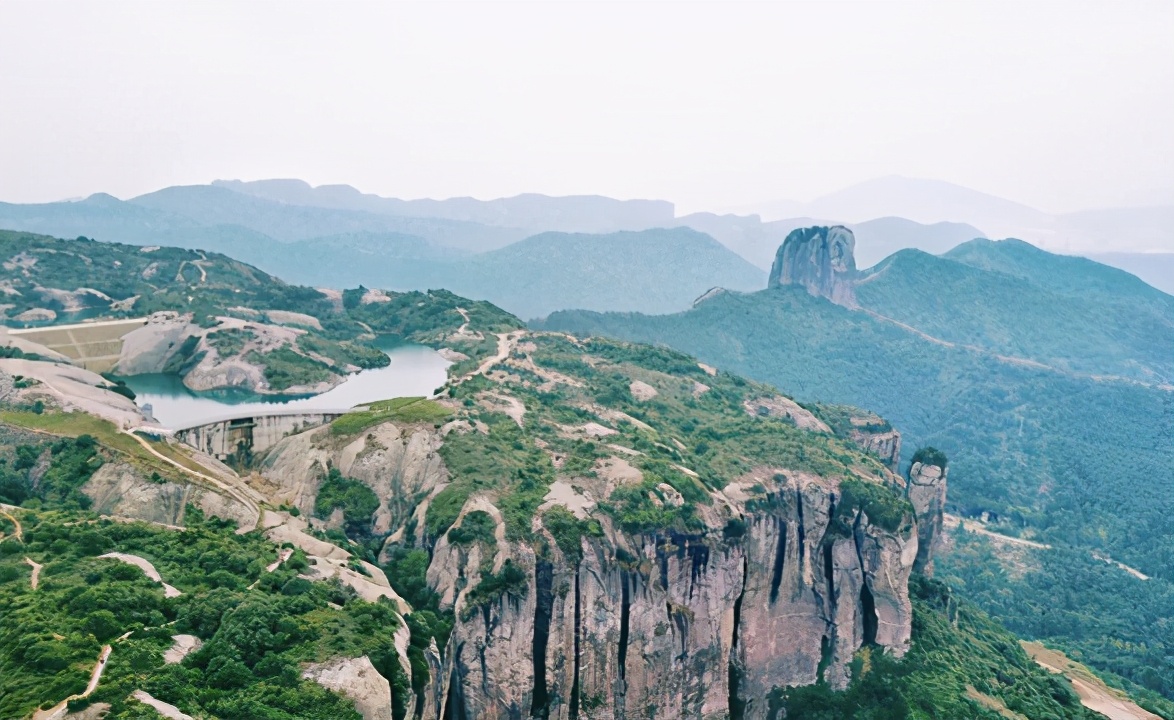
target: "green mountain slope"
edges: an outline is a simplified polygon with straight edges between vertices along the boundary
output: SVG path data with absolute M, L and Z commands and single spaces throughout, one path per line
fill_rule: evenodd
M 154 362 L 190 375 L 203 361 L 238 360 L 260 367 L 271 389 L 277 392 L 335 382 L 354 369 L 386 366 L 386 354 L 370 346 L 374 333 L 399 335 L 418 342 L 432 342 L 440 329 L 454 330 L 467 321 L 478 334 L 505 331 L 521 325 L 517 319 L 486 302 L 468 300 L 447 292 L 376 293 L 373 299 L 361 288 L 330 294 L 311 287 L 289 284 L 252 266 L 220 254 L 172 247 L 122 245 L 83 239 L 66 240 L 20 232 L 0 231 L 0 281 L 4 302 L 0 304 L 0 324 L 21 326 L 70 323 L 88 320 L 142 317 L 166 310 L 186 318 L 170 342 Z M 494 338 L 471 334 L 448 344 L 469 356 L 471 363 L 494 352 Z M 256 342 L 276 325 L 294 325 L 297 339 Z M 339 242 L 371 242 L 362 235 Z M 136 369 L 128 373 L 165 371 Z
M 94 694 L 69 703 L 69 709 L 79 711 L 96 702 L 109 704 L 109 720 L 159 717 L 131 695 L 142 690 L 200 717 L 340 720 L 361 718 L 351 702 L 300 676 L 302 663 L 366 655 L 400 692 L 408 683 L 398 661 L 393 638 L 400 621 L 389 602 L 365 602 L 335 583 L 310 582 L 298 576 L 309 567 L 301 550 L 269 572 L 265 568 L 279 559 L 280 548 L 256 532 L 236 535 L 233 524 L 206 517 L 196 508 L 188 507 L 183 532 L 144 523 L 115 522 L 78 509 L 78 500 L 89 500 L 76 490 L 107 462 L 118 462 L 119 452 L 96 444 L 90 436 L 52 441 L 32 434 L 15 435 L 5 425 L 0 442 L 7 453 L 43 459 L 45 473 L 61 488 L 61 494 L 41 494 L 25 502 L 36 510 L 7 509 L 0 521 L 0 718 L 22 718 L 85 690 L 92 668 L 106 646 L 109 658 Z M 113 551 L 145 557 L 179 594 L 173 598 L 135 566 L 100 556 Z M 200 637 L 205 644 L 179 663 L 168 664 L 163 657 L 179 633 Z M 4 481 L 18 481 L 29 469 L 0 468 Z
M 634 309 L 650 313 L 671 312 L 687 308 L 693 300 L 716 285 L 737 289 L 749 289 L 763 285 L 765 274 L 706 235 L 684 228 L 596 235 L 544 233 L 492 252 L 483 254 L 442 267 L 427 281 L 466 296 L 484 298 L 521 317 L 540 317 L 558 309 L 579 308 L 602 310 Z
M 645 582 L 643 593 L 659 592 L 660 583 L 688 582 L 690 565 L 699 593 L 724 552 L 758 530 L 725 515 L 723 495 L 709 492 L 762 463 L 818 474 L 840 488 L 837 519 L 861 512 L 891 532 L 908 532 L 908 511 L 880 463 L 837 436 L 746 413 L 745 400 L 771 390 L 726 373 L 711 375 L 686 355 L 603 340 L 574 345 L 561 336 L 530 335 L 527 365 L 495 377 L 478 376 L 452 388 L 449 410 L 486 429 L 450 432 L 440 451 L 452 475 L 423 514 L 423 544 L 393 554 L 385 569 L 393 585 L 414 605 L 403 621 L 410 633 L 409 674 L 398 660 L 393 636 L 402 625 L 390 601 L 366 602 L 338 583 L 310 581 L 311 566 L 301 550 L 281 562 L 280 547 L 257 530 L 244 533 L 189 506 L 183 531 L 141 523 L 115 522 L 88 512 L 83 486 L 106 463 L 122 462 L 119 451 L 86 438 L 51 440 L 7 427 L 0 436 L 0 453 L 17 461 L 0 467 L 5 486 L 24 487 L 23 508 L 8 508 L 0 521 L 0 696 L 2 715 L 19 717 L 84 689 L 91 665 L 108 644 L 111 657 L 96 691 L 70 708 L 108 702 L 111 720 L 142 717 L 146 710 L 131 694 L 139 689 L 198 718 L 356 718 L 348 701 L 301 678 L 303 664 L 366 655 L 392 688 L 392 717 L 411 717 L 414 690 L 424 696 L 432 639 L 452 663 L 463 632 L 491 633 L 489 647 L 506 642 L 497 623 L 513 618 L 504 633 L 527 632 L 517 613 L 540 589 L 541 568 L 568 582 L 580 564 Z M 912 648 L 898 661 L 867 640 L 851 658 L 848 689 L 834 693 L 825 682 L 772 692 L 766 701 L 789 718 L 1001 718 L 1011 711 L 1033 719 L 1093 720 L 1067 682 L 1034 665 L 1008 632 L 934 582 L 912 579 Z M 385 537 L 371 530 L 378 499 L 364 483 L 332 471 L 323 483 L 313 506 L 322 518 L 342 507 L 346 522 L 324 534 L 356 569 L 374 558 Z M 497 546 L 500 541 L 511 555 L 499 573 L 488 563 L 473 565 L 468 610 L 443 606 L 424 578 L 429 556 Z M 623 481 L 586 519 L 542 501 L 556 479 L 595 488 L 617 445 L 629 446 L 625 462 L 647 474 L 641 482 Z M 658 562 L 667 567 L 689 552 L 683 580 L 656 574 L 657 563 L 607 549 L 619 533 L 655 541 Z M 670 605 L 664 627 L 644 629 L 650 639 L 667 635 L 692 647 L 690 624 L 703 620 L 685 607 Z M 112 551 L 144 557 L 181 594 L 171 597 L 134 567 L 100 556 Z M 204 645 L 175 664 L 163 658 L 176 633 L 195 635 Z M 501 509 L 504 534 L 499 540 L 487 512 L 457 513 L 475 495 Z M 791 501 L 746 486 L 756 497 L 747 514 L 788 508 Z M 617 427 L 604 439 L 567 434 L 590 417 Z M 523 401 L 521 422 L 485 403 L 505 392 Z M 582 718 L 612 714 L 594 695 L 577 705 Z M 487 664 L 510 674 L 531 660 L 488 656 Z M 352 442 L 343 429 L 337 446 L 323 437 L 316 452 L 328 453 Z M 546 585 L 544 597 L 579 596 L 577 588 Z M 486 667 L 466 646 L 468 673 Z M 660 392 L 653 396 L 631 390 L 636 379 Z M 532 573 L 518 571 L 528 555 L 538 563 Z M 602 658 L 616 654 L 615 640 L 601 647 Z M 37 588 L 27 558 L 40 567 Z M 160 465 L 164 483 L 176 470 Z M 731 692 L 731 717 L 741 712 Z M 837 528 L 826 542 L 842 542 Z
M 1003 355 L 1036 361 L 1059 369 L 1099 375 L 1118 375 L 1151 382 L 1165 382 L 1174 377 L 1174 299 L 1128 274 L 1085 259 L 1052 255 L 1023 242 L 979 240 L 964 244 L 940 258 L 915 250 L 898 251 L 867 273 L 857 285 L 857 298 L 862 307 L 906 324 L 942 340 L 972 346 Z
M 1167 529 L 1174 510 L 1174 451 L 1174 394 L 1157 386 L 1110 380 L 998 358 L 1011 350 L 1049 360 L 1063 352 L 1063 333 L 1074 332 L 1071 354 L 1060 357 L 1071 366 L 1087 368 L 1093 361 L 1118 363 L 1108 371 L 1163 372 L 1169 360 L 1142 335 L 1114 334 L 1107 318 L 1121 317 L 1117 307 L 1087 301 L 1095 312 L 1076 333 L 1070 317 L 1057 333 L 1039 315 L 1051 293 L 1053 323 L 1065 318 L 1063 306 L 1074 299 L 1004 273 L 993 274 L 992 297 L 984 300 L 975 267 L 904 252 L 878 268 L 874 279 L 858 287 L 859 301 L 869 310 L 872 302 L 918 329 L 961 341 L 992 343 L 992 351 L 949 345 L 869 314 L 839 307 L 796 288 L 718 295 L 687 312 L 659 317 L 634 314 L 555 313 L 541 326 L 581 335 L 603 335 L 667 345 L 694 354 L 707 363 L 777 385 L 803 399 L 842 402 L 875 410 L 903 431 L 906 449 L 932 443 L 951 457 L 950 501 L 955 512 L 967 515 L 994 513 L 999 530 L 1114 557 L 1155 578 L 1143 583 L 1120 571 L 1115 582 L 1149 598 L 1133 607 L 1118 601 L 1126 590 L 1109 591 L 1103 584 L 1069 585 L 1072 601 L 1092 610 L 1124 613 L 1125 643 L 1105 643 L 1106 636 L 1083 632 L 1072 622 L 1016 625 L 1042 637 L 1062 638 L 1068 648 L 1097 654 L 1096 667 L 1114 670 L 1138 683 L 1145 682 L 1146 658 L 1170 656 L 1174 635 L 1168 624 L 1149 624 L 1141 608 L 1159 606 L 1174 578 L 1174 540 Z M 997 575 L 979 575 L 965 590 L 989 601 L 984 607 L 999 616 L 1026 617 L 1031 613 L 1029 596 L 995 594 Z M 999 312 L 997 289 L 1006 290 L 1022 308 L 1022 316 Z M 1165 693 L 1174 687 L 1174 665 L 1153 668 Z M 1092 352 L 1084 343 L 1085 337 L 1108 338 L 1113 343 Z M 925 268 L 950 271 L 937 283 Z M 955 287 L 969 294 L 969 306 L 953 294 Z M 1048 569 L 1053 582 L 1063 581 L 1055 564 Z M 959 319 L 955 328 L 945 320 L 954 313 Z M 1134 367 L 1121 359 L 1141 359 Z

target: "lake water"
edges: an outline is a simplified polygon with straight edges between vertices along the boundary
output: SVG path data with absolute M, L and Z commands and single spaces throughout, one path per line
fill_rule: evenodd
M 389 355 L 390 363 L 387 367 L 362 371 L 351 375 L 341 384 L 324 393 L 314 396 L 266 396 L 237 389 L 198 393 L 186 388 L 178 376 L 161 374 L 141 375 L 120 378 L 136 393 L 136 402 L 140 407 L 151 406 L 151 414 L 166 428 L 183 428 L 235 415 L 262 414 L 278 409 L 339 410 L 374 401 L 406 396 L 428 396 L 444 384 L 449 363 L 430 347 L 385 341 L 381 347 Z

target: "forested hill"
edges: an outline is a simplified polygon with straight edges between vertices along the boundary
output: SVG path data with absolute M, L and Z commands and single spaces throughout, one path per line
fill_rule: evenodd
M 652 313 L 673 312 L 690 306 L 692 301 L 716 285 L 738 290 L 752 290 L 764 284 L 765 274 L 706 234 L 685 228 L 671 228 L 601 235 L 545 233 L 521 241 L 504 248 L 459 261 L 433 265 L 433 274 L 399 282 L 411 282 L 412 286 L 444 287 L 465 296 L 484 298 L 523 318 L 544 316 L 555 310 L 573 307 L 605 311 L 637 309 Z
M 1133 275 L 1086 259 L 1055 255 L 1018 240 L 976 240 L 962 244 L 940 257 L 914 250 L 899 251 L 869 271 L 857 283 L 857 297 L 862 307 L 901 322 L 942 340 L 977 347 L 1002 355 L 1028 359 L 1060 369 L 1099 375 L 1118 375 L 1155 383 L 1169 382 L 1174 372 L 1174 298 L 1144 283 Z
M 1158 673 L 1149 686 L 1174 696 L 1174 668 L 1167 659 L 1174 647 L 1174 631 L 1158 620 L 1174 579 L 1174 537 L 1169 534 L 1169 518 L 1174 515 L 1174 393 L 1170 388 L 1174 322 L 1171 298 L 1122 273 L 1090 262 L 1051 255 L 1020 243 L 975 241 L 940 258 L 909 250 L 888 258 L 855 286 L 860 310 L 846 309 L 792 286 L 746 294 L 720 293 L 686 312 L 664 316 L 570 312 L 553 314 L 542 326 L 582 336 L 599 335 L 663 344 L 697 355 L 704 362 L 774 384 L 801 399 L 852 404 L 879 412 L 904 433 L 906 450 L 930 443 L 951 457 L 950 500 L 954 512 L 974 517 L 991 512 L 999 532 L 1023 535 L 1040 542 L 1110 556 L 1155 578 L 1144 583 L 1122 571 L 1113 582 L 1070 583 L 1060 574 L 1076 570 L 1054 560 L 1034 569 L 1046 574 L 1033 585 L 1062 587 L 1069 596 L 1066 611 L 1027 593 L 1034 581 L 1012 568 L 1011 575 L 976 574 L 967 589 L 990 599 L 989 609 L 1009 620 L 1031 619 L 1033 630 L 1096 653 L 1102 666 L 1136 679 Z M 1127 645 L 1087 632 L 1097 618 L 1122 619 Z M 1007 594 L 1004 583 L 1021 581 L 1023 594 Z

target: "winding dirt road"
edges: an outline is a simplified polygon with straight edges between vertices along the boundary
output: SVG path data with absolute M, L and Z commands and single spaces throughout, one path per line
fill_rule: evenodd
M 983 535 L 997 542 L 1040 550 L 1047 550 L 1052 549 L 1052 545 L 1006 535 L 986 529 L 981 522 L 965 519 L 955 515 L 945 514 L 944 519 L 944 527 L 951 530 L 961 524 L 966 531 Z M 1091 556 L 1095 559 L 1115 566 L 1140 580 L 1146 581 L 1150 580 L 1150 576 L 1134 568 L 1112 558 L 1094 551 L 1090 551 Z
M 497 334 L 497 352 L 482 362 L 476 369 L 457 379 L 451 384 L 458 385 L 476 376 L 485 374 L 489 369 L 508 358 L 520 338 L 526 334 L 525 330 Z
M 1038 643 L 1021 641 L 1021 645 L 1031 658 L 1042 667 L 1051 672 L 1063 675 L 1069 679 L 1080 700 L 1082 705 L 1112 720 L 1162 720 L 1159 716 L 1149 712 L 1135 704 L 1123 693 L 1109 687 L 1084 666 L 1071 660 L 1061 652 L 1049 649 Z

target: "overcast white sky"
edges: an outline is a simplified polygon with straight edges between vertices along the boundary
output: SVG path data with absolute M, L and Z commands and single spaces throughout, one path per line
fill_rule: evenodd
M 526 192 L 665 198 L 686 210 L 713 209 L 781 198 L 807 199 L 871 177 L 896 174 L 946 180 L 1057 212 L 1101 206 L 1174 203 L 1174 2 L 885 2 L 569 4 L 141 3 L 0 1 L 0 201 L 47 201 L 105 191 L 124 198 L 165 186 L 231 178 L 301 177 L 314 184 L 347 183 L 369 192 L 402 197 L 503 196 Z

